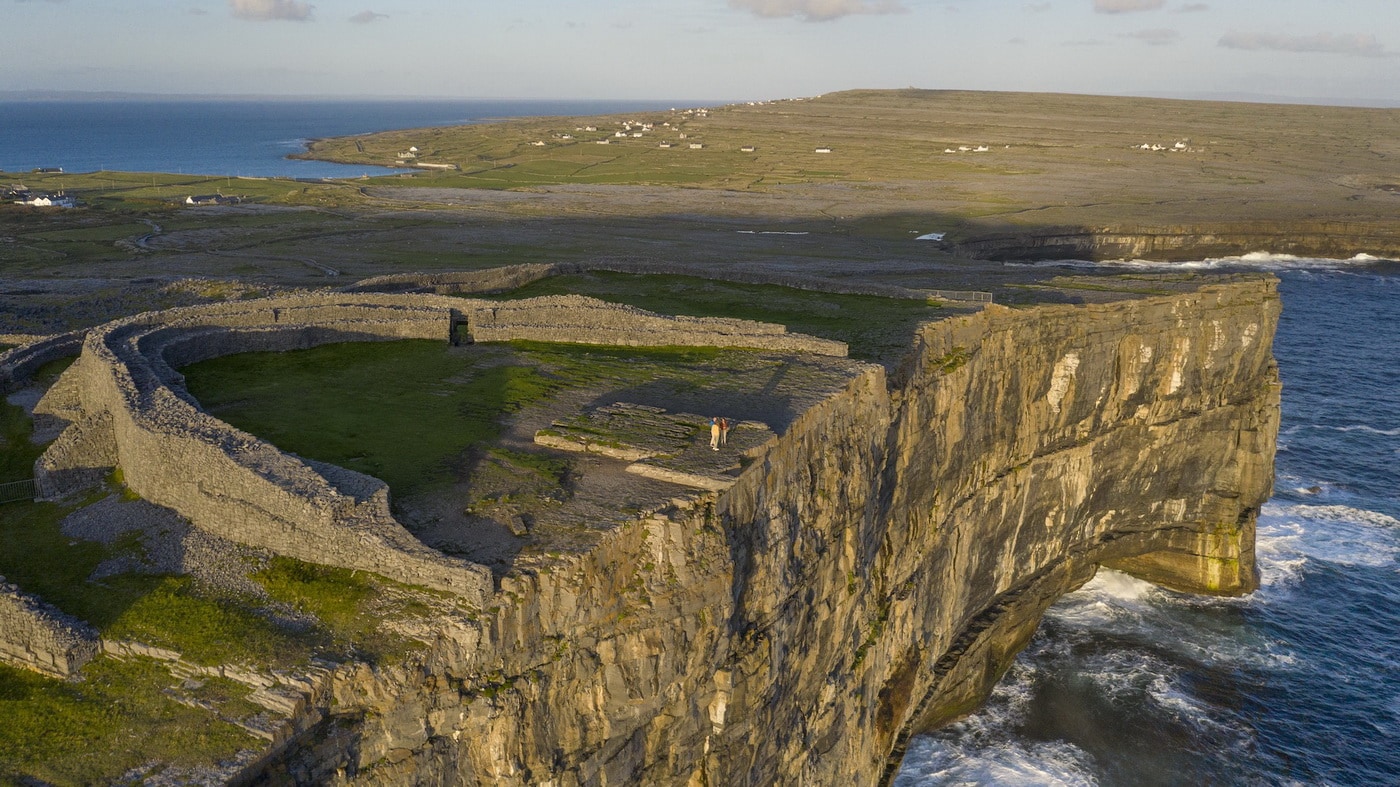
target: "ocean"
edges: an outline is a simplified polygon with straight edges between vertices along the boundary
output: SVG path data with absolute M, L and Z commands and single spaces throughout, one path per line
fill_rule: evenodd
M 1367 258 L 1333 262 L 1260 254 L 1169 267 L 1208 270 L 1272 270 L 1280 276 L 1284 310 L 1275 346 L 1284 387 L 1275 494 L 1259 518 L 1258 553 L 1264 587 L 1246 599 L 1211 599 L 1171 593 L 1108 570 L 1051 608 L 1034 639 L 979 713 L 911 743 L 896 785 L 1400 785 L 1400 367 L 1400 264 Z M 511 116 L 600 114 L 662 108 L 662 103 L 590 101 L 168 102 L 0 102 L 0 170 L 14 173 L 41 167 L 304 178 L 352 177 L 386 170 L 285 159 L 314 137 L 471 122 Z M 1066 264 L 1114 270 L 1165 267 L 1154 263 Z
M 1280 276 L 1283 311 L 1274 349 L 1284 386 L 1275 491 L 1259 517 L 1257 549 L 1263 587 L 1242 599 L 1208 599 L 1163 590 L 1106 569 L 1085 587 L 1059 600 L 982 711 L 912 743 L 895 785 L 1400 785 L 1400 423 L 1400 264 L 1363 257 L 1343 262 L 1257 254 L 1190 265 L 1199 269 L 1268 269 Z M 1117 267 L 1162 267 L 1131 262 Z
M 0 172 L 21 173 L 43 167 L 60 167 L 69 172 L 113 171 L 156 172 L 224 176 L 315 178 L 389 174 L 405 170 L 287 159 L 288 155 L 303 151 L 309 139 L 397 129 L 464 124 L 508 117 L 596 115 L 666 108 L 673 105 L 657 101 L 402 100 L 360 101 L 253 100 L 155 101 L 0 101 Z

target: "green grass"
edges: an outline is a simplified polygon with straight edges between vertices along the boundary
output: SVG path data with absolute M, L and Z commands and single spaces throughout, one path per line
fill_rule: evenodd
M 33 478 L 33 464 L 42 453 L 43 448 L 32 444 L 29 439 L 32 429 L 31 422 L 28 416 L 22 408 L 0 399 L 0 483 Z
M 185 659 L 195 663 L 213 665 L 229 662 L 288 667 L 307 662 L 313 652 L 313 643 L 241 605 L 205 596 L 185 577 L 161 577 L 153 587 L 147 587 L 113 621 L 102 627 L 104 636 L 137 641 L 178 651 Z M 145 581 L 145 577 L 114 577 L 109 583 L 119 586 L 133 580 Z
M 278 556 L 273 558 L 266 567 L 253 575 L 267 590 L 274 599 L 288 603 L 303 611 L 313 614 L 327 625 L 340 629 L 374 624 L 360 616 L 363 603 L 375 595 L 375 589 L 368 577 L 350 570 L 312 564 L 290 558 Z
M 209 360 L 183 369 L 188 389 L 210 413 L 287 451 L 363 472 L 386 481 L 396 496 L 406 496 L 452 483 L 472 450 L 490 445 L 499 438 L 502 418 L 567 387 L 645 382 L 667 373 L 684 379 L 688 365 L 713 361 L 724 351 L 714 348 L 632 348 L 512 343 L 504 363 L 499 352 L 455 351 L 439 341 L 413 340 L 392 342 L 346 343 L 282 353 L 245 353 Z M 503 460 L 528 465 L 539 461 L 512 453 Z M 563 467 L 532 468 L 547 475 L 562 475 Z
M 774 285 L 745 284 L 673 275 L 645 275 L 598 272 L 542 279 L 509 293 L 489 297 L 511 299 L 570 293 L 587 295 L 668 315 L 738 318 L 784 324 L 792 331 L 848 342 L 852 358 L 884 362 L 898 357 L 910 346 L 916 325 L 943 317 L 939 308 L 922 302 L 863 295 L 846 295 L 802 290 Z
M 267 591 L 274 600 L 288 604 L 300 611 L 313 615 L 321 622 L 321 632 L 328 638 L 327 646 L 341 653 L 352 649 L 358 657 L 377 663 L 395 660 L 411 647 L 412 643 L 384 629 L 380 624 L 381 619 L 401 614 L 411 605 L 392 599 L 385 591 L 390 584 L 387 580 L 362 572 L 310 563 L 277 555 L 262 569 L 252 575 Z
M 188 388 L 209 412 L 288 451 L 362 472 L 385 480 L 396 494 L 406 494 L 450 482 L 455 464 L 470 447 L 497 439 L 500 417 L 550 393 L 560 385 L 528 367 L 507 365 L 477 367 L 478 356 L 451 352 L 447 344 L 423 340 L 379 343 L 344 343 L 285 353 L 248 353 L 215 359 L 184 368 Z
M 102 656 L 85 667 L 82 682 L 67 682 L 0 665 L 0 784 L 16 784 L 35 779 L 55 785 L 115 784 L 124 773 L 154 761 L 174 766 L 194 766 L 231 757 L 240 750 L 260 747 L 262 742 L 210 712 L 179 704 L 163 692 L 177 682 L 162 666 L 148 660 L 119 661 Z M 221 711 L 235 717 L 248 715 L 250 707 L 224 692 L 207 692 L 206 700 L 224 700 Z

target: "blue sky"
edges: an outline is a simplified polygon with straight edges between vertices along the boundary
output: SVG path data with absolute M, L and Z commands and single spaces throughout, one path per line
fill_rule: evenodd
M 509 0 L 0 0 L 0 25 L 9 43 L 0 90 L 76 90 L 219 94 L 744 100 L 812 95 L 840 89 L 914 87 L 1210 97 L 1241 95 L 1400 105 L 1400 0 L 718 0 Z

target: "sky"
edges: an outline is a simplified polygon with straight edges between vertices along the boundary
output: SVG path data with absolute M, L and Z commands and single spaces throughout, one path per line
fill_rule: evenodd
M 903 88 L 1040 91 L 1203 98 L 1264 98 L 1400 106 L 1400 0 L 733 0 L 0 0 L 0 24 L 8 43 L 0 91 L 109 91 L 146 93 L 560 99 L 639 99 L 733 101 L 808 96 L 849 88 Z

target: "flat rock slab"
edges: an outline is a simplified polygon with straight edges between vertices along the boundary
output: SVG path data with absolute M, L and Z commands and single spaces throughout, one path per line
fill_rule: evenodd
M 776 436 L 768 425 L 757 421 L 732 421 L 725 444 L 717 451 L 710 447 L 710 417 L 688 413 L 671 413 L 662 408 L 623 402 L 617 402 L 557 420 L 548 428 L 537 431 L 534 439 L 537 444 L 555 449 L 596 454 L 630 462 L 627 472 L 670 483 L 716 491 L 723 490 L 733 484 L 744 466 L 743 459 L 754 457 L 758 449 Z

